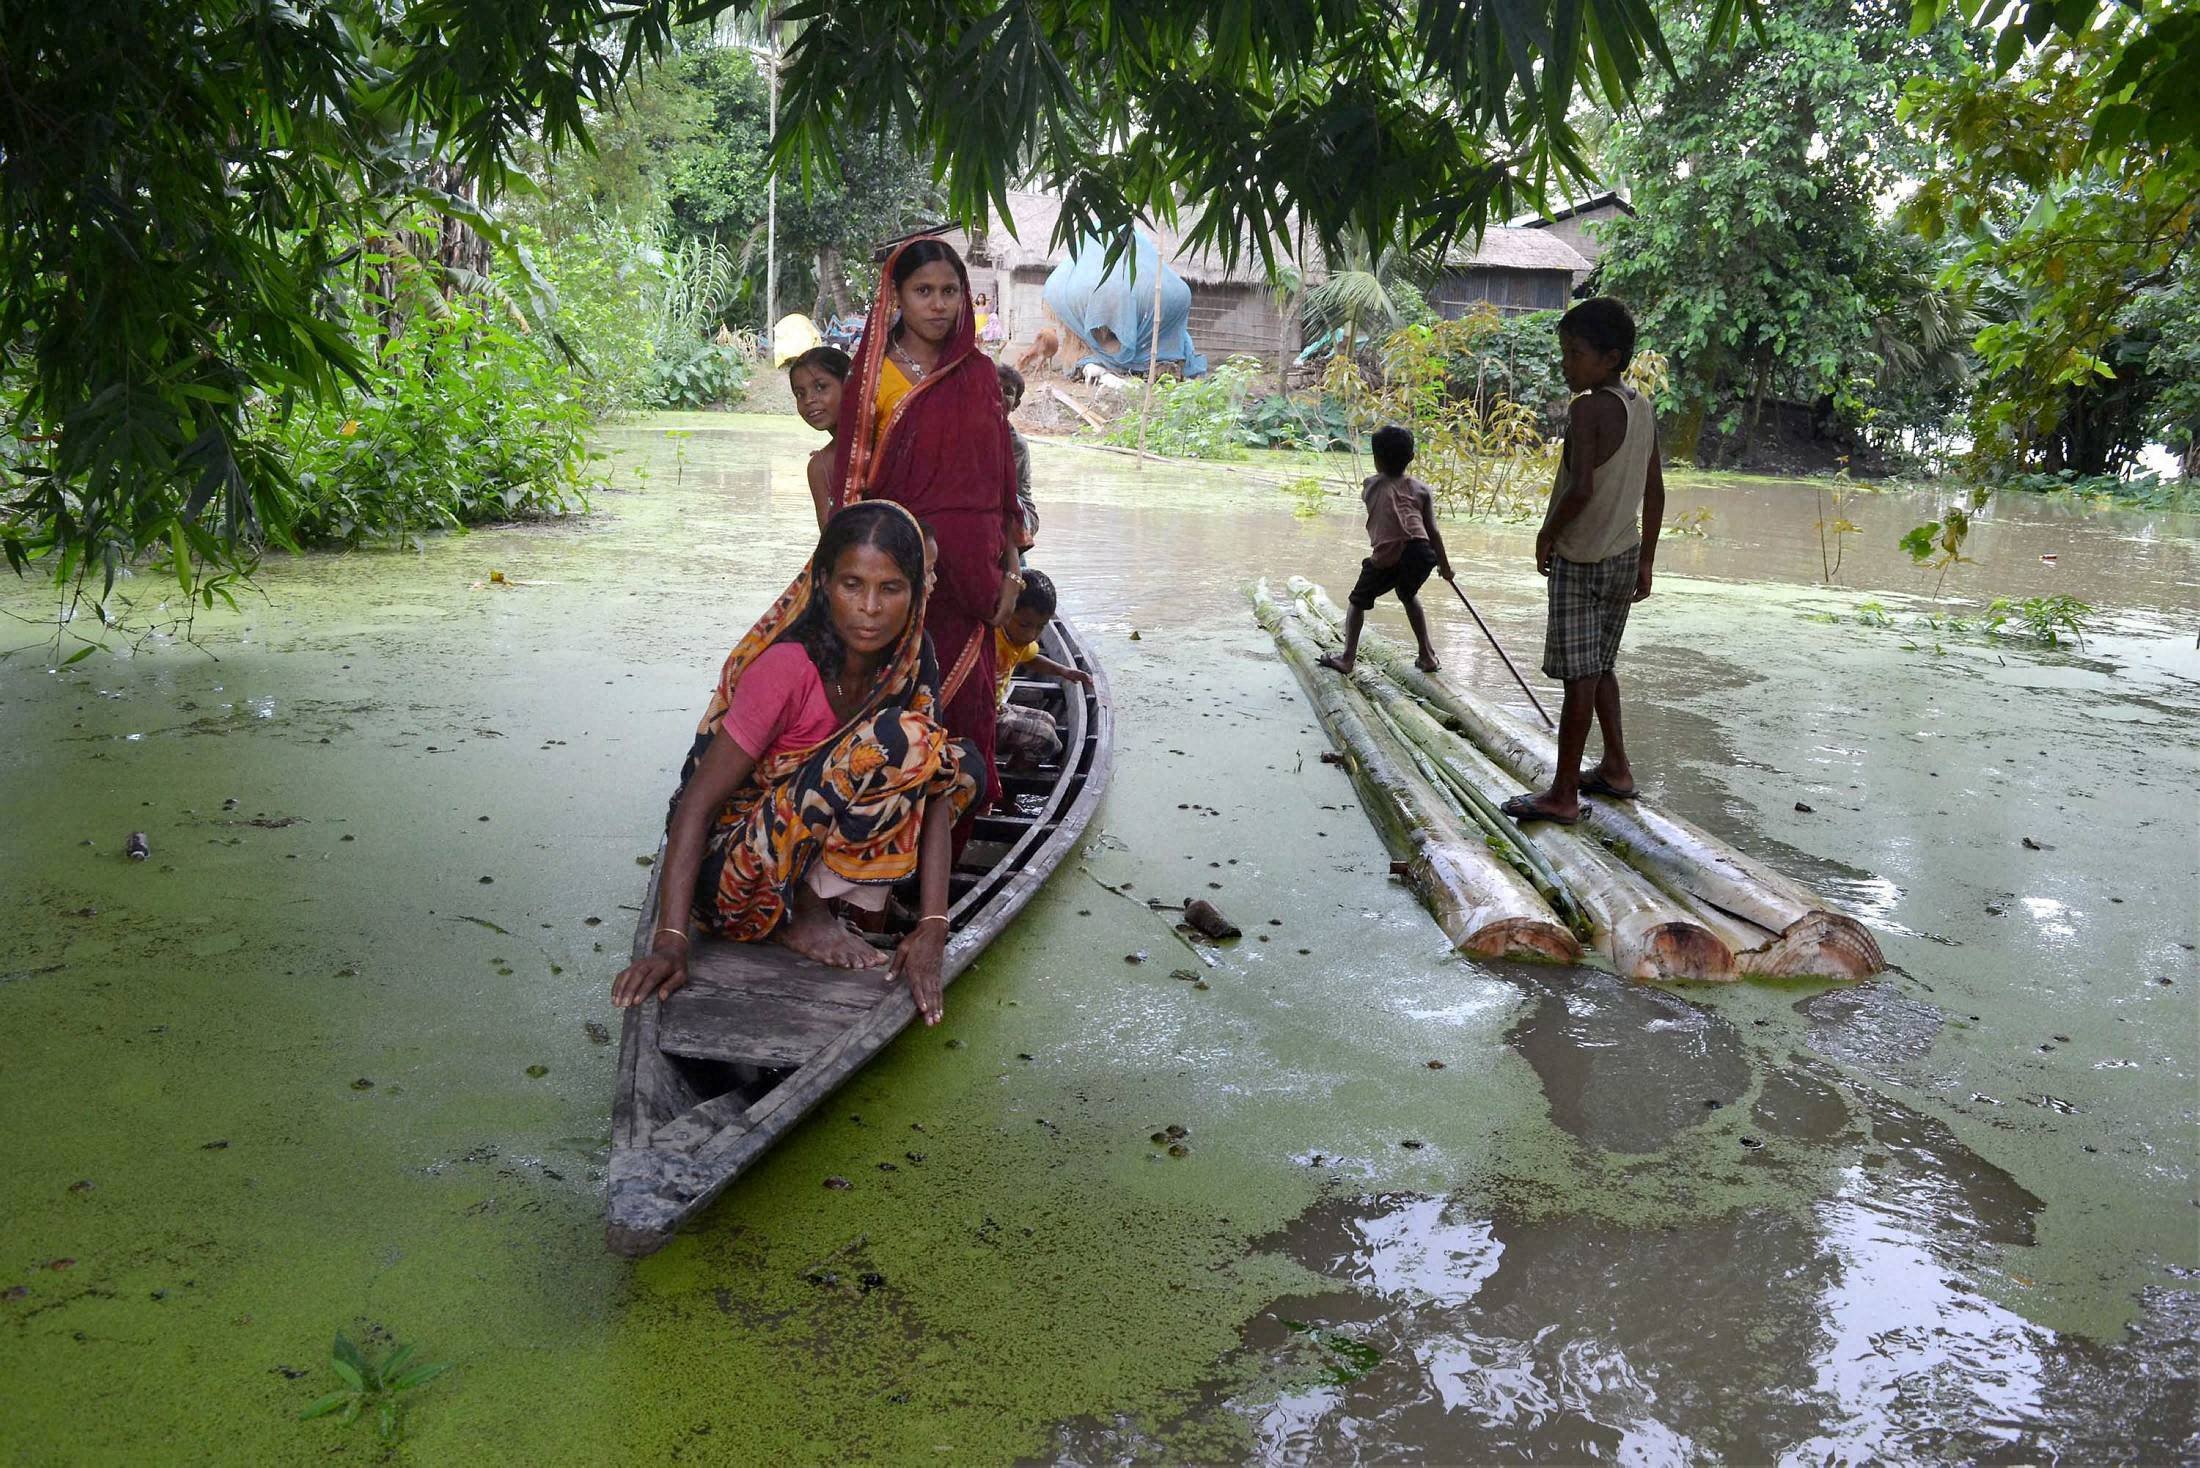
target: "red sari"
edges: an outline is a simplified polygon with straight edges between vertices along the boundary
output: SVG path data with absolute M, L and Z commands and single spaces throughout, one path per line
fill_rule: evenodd
M 936 587 L 925 617 L 942 667 L 941 717 L 951 735 L 973 741 L 983 757 L 985 802 L 998 803 L 1001 793 L 995 762 L 995 668 L 991 624 L 1002 585 L 1001 559 L 1021 525 L 1013 451 L 995 363 L 978 346 L 967 272 L 959 258 L 953 260 L 963 286 L 963 309 L 936 365 L 901 399 L 883 426 L 875 422 L 878 378 L 898 315 L 891 270 L 906 242 L 888 258 L 842 401 L 854 409 L 834 449 L 834 508 L 870 497 L 899 503 L 931 530 L 939 546 Z

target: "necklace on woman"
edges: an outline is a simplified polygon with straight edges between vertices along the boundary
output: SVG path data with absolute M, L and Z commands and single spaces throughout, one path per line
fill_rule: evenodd
M 894 345 L 894 353 L 899 362 L 905 366 L 913 376 L 913 381 L 921 381 L 929 369 L 917 363 L 904 347 L 897 341 Z

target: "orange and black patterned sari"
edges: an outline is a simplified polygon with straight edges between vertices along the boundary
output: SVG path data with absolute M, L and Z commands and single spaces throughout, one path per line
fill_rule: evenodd
M 734 941 L 763 941 L 783 922 L 797 887 L 820 861 L 836 876 L 860 886 L 889 885 L 915 873 L 925 807 L 929 800 L 948 798 L 958 821 L 976 799 L 982 762 L 968 741 L 952 740 L 934 714 L 938 672 L 925 627 L 921 586 L 903 635 L 884 660 L 861 708 L 819 745 L 773 753 L 713 817 L 691 911 L 706 930 Z M 730 654 L 681 774 L 682 791 L 712 739 L 724 735 L 720 725 L 742 672 L 789 629 L 819 589 L 808 566 Z

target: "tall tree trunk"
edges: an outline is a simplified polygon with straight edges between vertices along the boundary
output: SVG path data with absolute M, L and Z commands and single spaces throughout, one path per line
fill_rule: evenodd
M 846 286 L 841 254 L 836 246 L 826 245 L 820 248 L 818 256 L 819 287 L 820 299 L 829 300 L 833 313 L 839 315 L 852 314 L 855 309 Z
M 1769 354 L 1760 355 L 1754 376 L 1750 411 L 1737 464 L 1738 468 L 1747 468 L 1754 450 L 1760 425 L 1771 365 Z

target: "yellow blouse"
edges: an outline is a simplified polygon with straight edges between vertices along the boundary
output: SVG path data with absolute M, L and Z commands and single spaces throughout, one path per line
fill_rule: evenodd
M 875 414 L 872 437 L 874 447 L 897 405 L 912 390 L 914 383 L 890 357 L 883 359 L 875 394 Z

